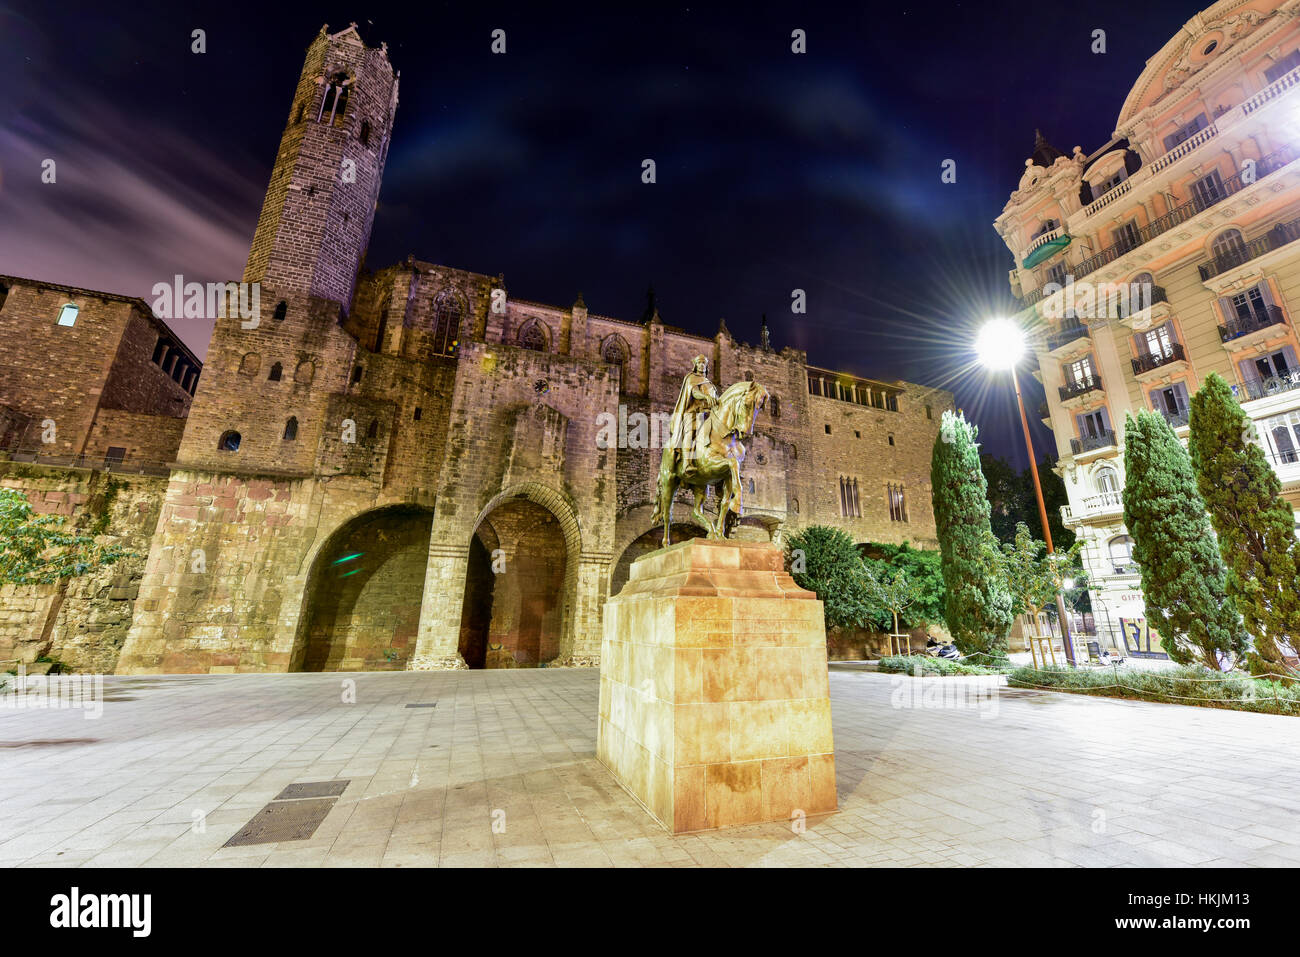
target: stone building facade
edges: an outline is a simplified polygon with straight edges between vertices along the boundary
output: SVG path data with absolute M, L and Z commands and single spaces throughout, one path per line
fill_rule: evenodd
M 1300 37 L 1298 0 L 1221 0 L 1196 15 L 1148 61 L 1120 110 L 1113 138 L 1091 154 L 1062 155 L 1041 138 L 995 227 L 1016 259 L 1010 278 L 1026 325 L 1036 333 L 1037 376 L 1047 389 L 1044 421 L 1054 430 L 1069 500 L 1062 517 L 1083 542 L 1098 630 L 1120 650 L 1146 649 L 1148 632 L 1131 539 L 1123 523 L 1123 425 L 1126 413 L 1145 408 L 1161 413 L 1186 441 L 1190 397 L 1213 371 L 1231 382 L 1292 505 L 1300 507 L 1300 376 L 1294 315 L 1300 303 Z
M 858 540 L 936 544 L 928 481 L 931 449 L 952 394 L 908 383 L 869 380 L 808 365 L 803 351 L 737 341 L 724 326 L 710 339 L 667 325 L 653 307 L 637 322 L 590 313 L 581 297 L 564 308 L 512 297 L 504 280 L 415 259 L 374 270 L 363 264 L 397 105 L 398 79 L 384 48 L 370 48 L 351 27 L 318 35 L 307 51 L 243 279 L 260 285 L 259 320 L 219 319 L 171 468 L 117 671 L 130 673 L 391 669 L 592 665 L 599 660 L 602 605 L 626 580 L 631 560 L 657 547 L 661 532 L 650 525 L 659 455 L 650 417 L 670 411 L 694 356 L 704 354 L 718 388 L 752 377 L 771 393 L 744 461 L 745 513 L 737 536 L 767 541 L 809 524 L 837 524 Z M 683 498 L 674 510 L 674 538 L 695 536 Z

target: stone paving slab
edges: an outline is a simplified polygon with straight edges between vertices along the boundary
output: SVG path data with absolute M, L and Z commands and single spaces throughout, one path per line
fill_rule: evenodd
M 0 710 L 0 866 L 644 867 L 659 866 L 1292 866 L 1300 863 L 1300 746 L 1295 718 L 1063 695 L 1008 693 L 976 678 L 914 679 L 833 667 L 830 678 L 840 810 L 798 826 L 770 824 L 672 837 L 659 827 L 595 760 L 598 672 L 590 669 L 105 678 L 104 716 L 89 721 L 80 710 Z M 306 840 L 223 848 L 224 843 L 289 784 L 348 779 L 349 784 L 318 828 Z M 345 703 L 345 682 L 355 682 L 355 703 Z M 406 708 L 407 703 L 433 701 L 437 708 Z

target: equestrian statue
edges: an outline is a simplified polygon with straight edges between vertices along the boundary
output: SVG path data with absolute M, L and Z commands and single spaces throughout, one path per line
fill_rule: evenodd
M 744 511 L 740 467 L 746 454 L 742 439 L 753 434 L 757 412 L 765 407 L 769 393 L 760 385 L 751 381 L 737 382 L 719 394 L 708 376 L 708 359 L 701 355 L 694 358 L 692 371 L 684 378 L 681 391 L 669 421 L 670 436 L 662 455 L 652 524 L 664 523 L 663 546 L 671 545 L 670 534 L 672 501 L 679 487 L 687 487 L 695 494 L 691 517 L 713 539 L 727 539 Z M 717 521 L 713 520 L 702 510 L 710 487 L 716 488 L 718 503 Z

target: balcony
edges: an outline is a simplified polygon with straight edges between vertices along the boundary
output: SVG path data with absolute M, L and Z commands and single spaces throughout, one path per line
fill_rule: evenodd
M 1076 456 L 1084 455 L 1093 452 L 1116 447 L 1116 434 L 1111 430 L 1107 430 L 1097 435 L 1084 436 L 1079 438 L 1072 438 L 1070 442 L 1072 454 Z
M 1065 525 L 1077 525 L 1083 522 L 1100 519 L 1112 519 L 1123 514 L 1122 492 L 1105 492 L 1083 498 L 1077 508 L 1067 505 L 1062 507 L 1062 520 Z
M 1189 423 L 1189 409 L 1183 408 L 1173 411 L 1161 408 L 1156 410 L 1172 428 L 1177 429 L 1188 427 Z
M 1140 378 L 1151 373 L 1162 370 L 1166 370 L 1170 367 L 1186 362 L 1186 355 L 1182 343 L 1171 343 L 1166 351 L 1161 352 L 1147 353 L 1131 359 L 1134 375 Z
M 1278 223 L 1266 234 L 1229 250 L 1210 261 L 1198 267 L 1201 281 L 1205 282 L 1220 274 L 1273 251 L 1300 238 L 1300 218 L 1286 223 Z
M 1102 390 L 1102 383 L 1099 376 L 1092 376 L 1085 379 L 1070 382 L 1063 386 L 1059 387 L 1060 400 L 1065 403 Z
M 1300 389 L 1300 369 L 1281 376 L 1248 380 L 1242 385 L 1232 387 L 1234 394 L 1240 402 L 1252 401 L 1271 397 Z
M 1300 157 L 1300 151 L 1291 146 L 1285 146 L 1258 160 L 1248 177 L 1243 170 L 1223 181 L 1222 188 L 1210 197 L 1193 199 L 1171 210 L 1139 230 L 1140 241 L 1120 240 L 1068 270 L 1076 281 L 1118 259 L 1122 256 L 1213 207 L 1230 196 L 1278 171 Z M 1214 127 L 1208 127 L 1194 137 L 1176 147 L 1144 169 L 1155 173 L 1213 137 L 1214 133 L 1201 137 Z M 1085 209 L 1085 219 L 1128 192 L 1133 180 L 1129 179 L 1122 182 Z M 1043 298 L 1042 287 L 1020 300 L 1021 308 L 1028 308 Z M 1300 82 L 1300 70 L 1286 76 Z M 1134 176 L 1142 176 L 1142 170 Z
M 1088 327 L 1076 319 L 1072 321 L 1068 320 L 1061 329 L 1054 334 L 1047 337 L 1046 346 L 1048 352 L 1054 355 L 1064 347 L 1082 340 L 1089 340 L 1090 334 Z
M 1286 324 L 1286 318 L 1281 308 L 1275 305 L 1270 305 L 1263 309 L 1255 311 L 1247 316 L 1235 318 L 1218 327 L 1221 341 L 1233 349 L 1249 346 L 1267 335 L 1257 335 L 1266 331 L 1275 331 L 1274 327 Z
M 1133 291 L 1134 287 L 1130 285 L 1128 295 L 1119 297 L 1116 318 L 1136 329 L 1144 327 L 1160 305 L 1168 305 L 1169 302 L 1165 288 L 1152 285 L 1149 289 L 1149 297 L 1146 290 L 1136 294 Z

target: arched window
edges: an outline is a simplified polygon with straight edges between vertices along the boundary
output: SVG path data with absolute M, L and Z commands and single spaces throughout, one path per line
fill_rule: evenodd
M 379 433 L 379 424 L 377 419 L 370 422 L 367 432 L 367 440 L 373 440 L 377 438 Z
M 1108 547 L 1110 558 L 1117 574 L 1131 573 L 1135 568 L 1133 557 L 1133 551 L 1134 539 L 1128 535 L 1121 535 L 1110 540 Z
M 518 339 L 519 346 L 525 349 L 541 352 L 549 351 L 546 332 L 541 323 L 533 319 L 527 322 L 521 330 Z
M 774 419 L 780 417 L 780 401 L 778 397 L 774 396 L 770 396 L 770 403 L 771 415 Z
M 626 391 L 625 371 L 630 351 L 624 340 L 616 334 L 607 339 L 602 348 L 602 359 L 607 363 L 618 366 L 619 384 L 620 392 Z
M 282 364 L 279 362 L 274 362 L 270 368 L 268 376 L 268 380 L 273 381 L 280 381 L 282 378 Z
M 1225 231 L 1215 238 L 1211 246 L 1211 252 L 1214 259 L 1221 269 L 1229 268 L 1244 261 L 1246 250 L 1243 236 L 1239 230 L 1234 228 Z
M 225 431 L 220 437 L 217 447 L 219 451 L 236 452 L 239 450 L 241 442 L 241 436 L 239 432 L 235 431 Z
M 794 513 L 798 514 L 800 510 L 799 499 L 796 497 L 792 499 L 792 508 Z
M 256 375 L 260 368 L 260 356 L 256 353 L 250 353 L 244 355 L 241 360 L 238 372 L 248 376 Z
M 1121 487 L 1118 471 L 1112 466 L 1108 465 L 1101 465 L 1094 475 L 1094 483 L 1099 493 L 1120 493 Z
M 345 72 L 338 72 L 327 81 L 325 93 L 322 99 L 321 108 L 316 121 L 333 124 L 345 115 L 348 99 L 350 86 L 352 81 Z
M 74 326 L 80 309 L 75 304 L 69 303 L 62 307 L 58 316 L 57 324 L 61 326 Z
M 459 296 L 453 290 L 444 289 L 436 295 L 434 302 L 432 348 L 435 355 L 451 356 L 456 354 L 463 311 Z
M 273 315 L 274 321 L 282 321 L 286 318 L 287 312 L 287 302 L 282 300 L 276 305 Z
M 296 440 L 298 432 L 298 420 L 294 417 L 290 417 L 287 421 L 285 426 L 283 438 L 286 442 Z
M 362 146 L 367 148 L 369 145 L 370 133 L 370 125 L 368 121 L 363 120 L 359 133 L 359 139 Z
M 314 364 L 307 360 L 303 360 L 296 368 L 294 377 L 296 383 L 306 385 L 311 383 L 314 377 Z

